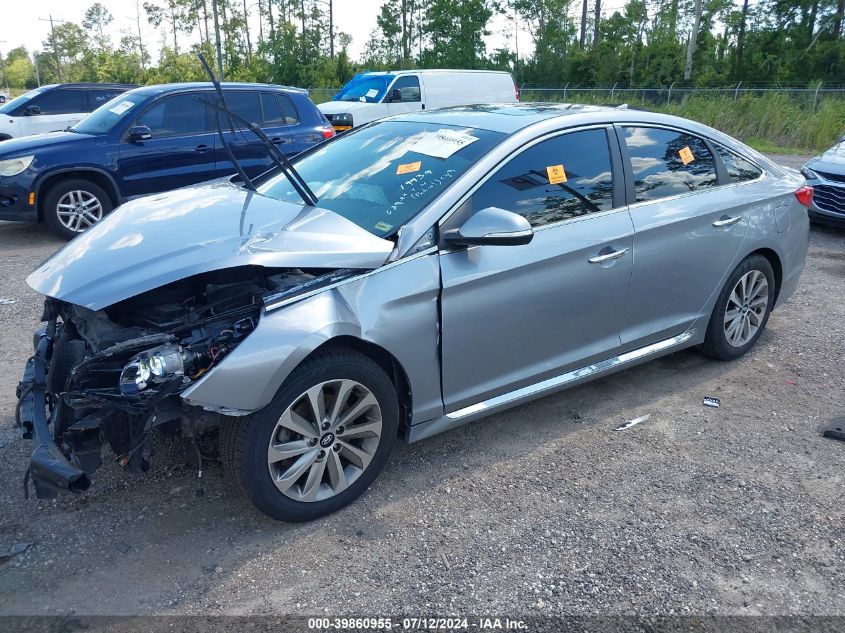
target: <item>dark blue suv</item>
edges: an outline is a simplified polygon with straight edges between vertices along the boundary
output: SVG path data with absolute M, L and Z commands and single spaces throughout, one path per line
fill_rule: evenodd
M 122 202 L 135 197 L 165 191 L 228 175 L 235 171 L 218 134 L 216 117 L 220 115 L 223 132 L 237 159 L 250 178 L 274 166 L 266 145 L 251 132 L 235 125 L 234 132 L 227 117 L 200 103 L 200 99 L 217 101 L 211 83 L 147 86 L 123 93 L 65 131 L 0 142 L 0 220 L 44 221 L 57 233 L 69 239 L 87 229 Z M 236 114 L 259 125 L 284 154 L 293 156 L 334 135 L 334 130 L 302 89 L 263 84 L 223 83 L 227 107 Z

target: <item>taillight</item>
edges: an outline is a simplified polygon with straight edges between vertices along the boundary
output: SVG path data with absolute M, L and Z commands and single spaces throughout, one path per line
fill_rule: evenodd
M 813 198 L 813 186 L 806 185 L 801 187 L 795 191 L 795 196 L 799 203 L 804 206 L 809 208 L 811 206 Z
M 324 138 L 325 139 L 329 139 L 335 136 L 335 132 L 334 128 L 330 127 L 327 127 L 322 129 L 322 134 Z
M 520 92 L 518 87 L 515 83 L 514 85 L 515 95 L 517 101 L 520 101 Z

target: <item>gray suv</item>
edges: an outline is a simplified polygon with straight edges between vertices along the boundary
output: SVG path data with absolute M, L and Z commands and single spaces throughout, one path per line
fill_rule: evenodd
M 312 519 L 343 507 L 361 494 L 381 471 L 397 436 L 414 442 L 518 404 L 694 345 L 718 360 L 736 359 L 755 345 L 772 311 L 795 291 L 807 252 L 809 188 L 797 171 L 784 169 L 723 133 L 686 120 L 647 112 L 585 106 L 515 104 L 456 108 L 402 115 L 363 126 L 296 156 L 293 170 L 281 167 L 252 180 L 227 179 L 131 201 L 70 243 L 28 277 L 29 285 L 46 296 L 42 328 L 20 386 L 20 423 L 37 441 L 30 468 L 38 496 L 84 491 L 100 461 L 100 443 L 104 438 L 126 468 L 145 469 L 152 453 L 151 433 L 170 427 L 192 438 L 219 426 L 221 460 L 246 497 L 272 518 L 291 521 Z

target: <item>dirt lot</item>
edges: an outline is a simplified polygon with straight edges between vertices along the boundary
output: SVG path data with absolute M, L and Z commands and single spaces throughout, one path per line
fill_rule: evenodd
M 265 519 L 231 492 L 217 463 L 206 468 L 206 497 L 194 495 L 195 477 L 177 441 L 160 441 L 152 472 L 141 476 L 124 473 L 111 462 L 98 472 L 89 494 L 50 501 L 23 500 L 21 482 L 31 448 L 13 427 L 14 393 L 39 315 L 39 298 L 24 284 L 24 276 L 60 244 L 42 227 L 0 223 L 0 297 L 16 301 L 0 307 L 0 552 L 16 543 L 33 543 L 27 552 L 0 566 L 0 614 L 290 613 L 311 615 L 392 614 L 814 614 L 845 615 L 845 443 L 821 438 L 818 429 L 836 415 L 845 415 L 845 231 L 815 227 L 801 288 L 788 304 L 776 311 L 755 351 L 735 363 L 717 363 L 689 350 L 545 399 L 412 446 L 399 446 L 373 488 L 348 509 L 308 525 L 284 525 Z M 650 413 L 650 420 L 622 432 L 612 431 L 621 421 Z M 719 410 L 701 406 L 705 395 L 722 399 Z

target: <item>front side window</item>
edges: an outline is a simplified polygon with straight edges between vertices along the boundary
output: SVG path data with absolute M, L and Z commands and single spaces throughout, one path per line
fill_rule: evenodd
M 41 115 L 54 115 L 84 112 L 86 109 L 84 103 L 84 94 L 82 90 L 76 89 L 68 89 L 60 88 L 42 94 L 39 98 L 33 101 L 32 105 L 39 107 Z
M 143 125 L 150 128 L 153 138 L 160 137 L 196 134 L 208 131 L 209 127 L 207 123 L 209 118 L 207 114 L 208 109 L 199 102 L 195 93 L 188 93 L 167 97 L 155 104 L 145 112 L 135 121 L 135 125 Z
M 406 75 L 399 77 L 391 87 L 391 93 L 392 101 L 397 102 L 421 102 L 421 91 L 418 77 L 414 75 Z M 396 91 L 398 91 L 399 99 L 395 99 Z
M 650 201 L 691 192 L 718 185 L 714 158 L 702 139 L 679 131 L 649 127 L 623 127 L 623 134 L 630 158 L 637 202 Z
M 297 170 L 318 198 L 318 206 L 339 214 L 379 237 L 392 235 L 453 183 L 469 168 L 505 138 L 504 134 L 492 131 L 430 123 L 385 121 L 357 129 L 296 157 L 293 161 Z M 261 195 L 301 205 L 301 199 L 282 173 L 275 173 L 259 184 L 258 191 Z
M 715 148 L 721 159 L 725 167 L 731 182 L 742 182 L 754 180 L 762 175 L 762 171 L 748 160 L 720 145 L 715 144 Z
M 473 212 L 488 207 L 498 207 L 523 215 L 534 228 L 610 209 L 613 205 L 613 175 L 607 133 L 603 128 L 568 133 L 545 140 L 517 155 L 495 173 L 471 198 Z

